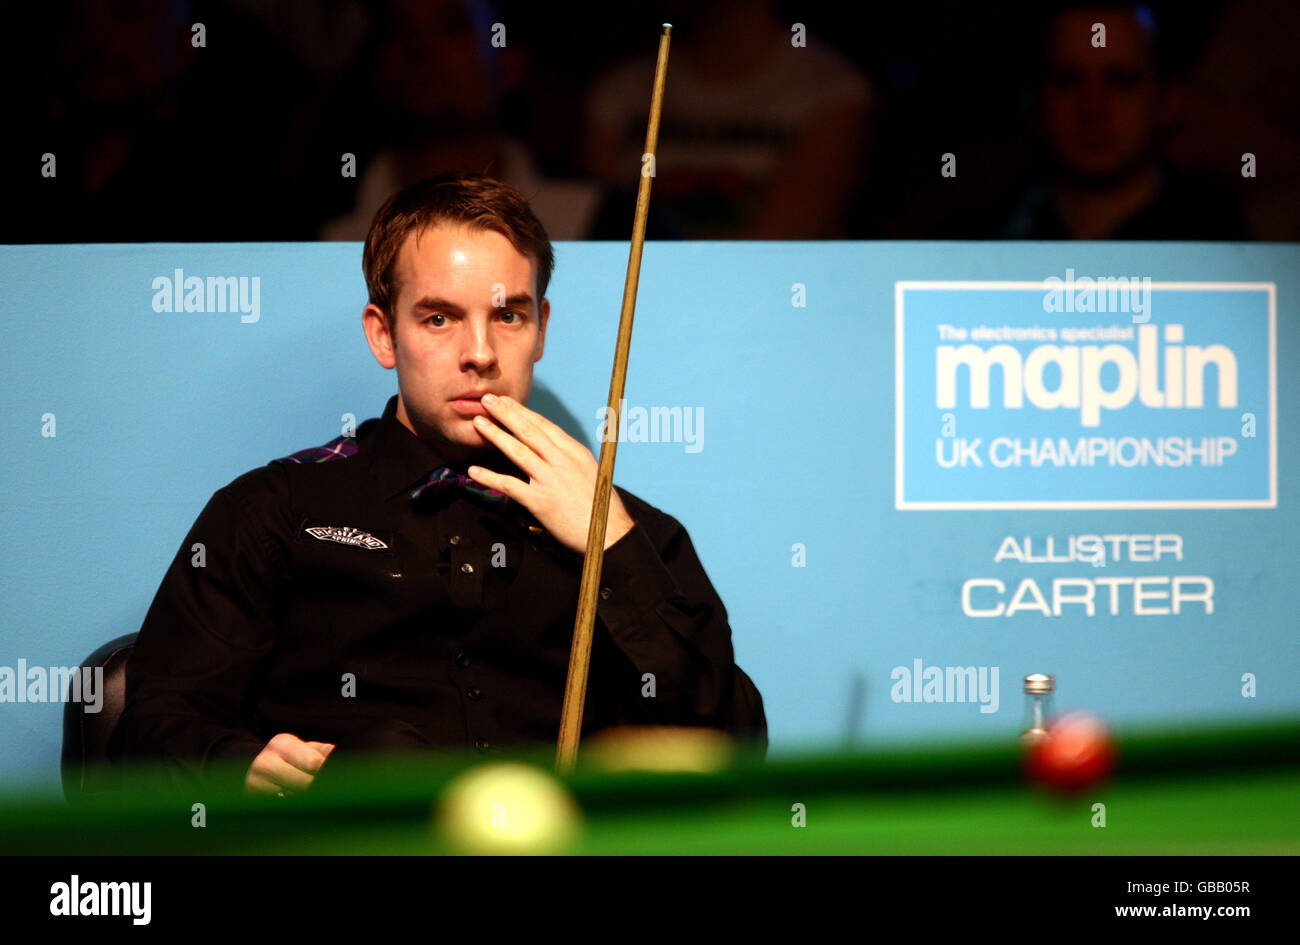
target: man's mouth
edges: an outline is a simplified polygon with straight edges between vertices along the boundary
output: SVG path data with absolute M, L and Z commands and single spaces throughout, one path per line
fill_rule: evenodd
M 488 391 L 471 392 L 462 393 L 449 401 L 455 411 L 465 416 L 471 417 L 477 415 L 486 414 L 486 410 L 481 403 L 481 396 Z

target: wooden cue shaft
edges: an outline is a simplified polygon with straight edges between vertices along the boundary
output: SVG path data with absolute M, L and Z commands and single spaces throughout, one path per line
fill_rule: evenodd
M 664 23 L 661 33 L 631 244 L 605 422 L 606 434 L 601 445 L 592 511 L 586 547 L 557 747 L 556 766 L 561 771 L 571 770 L 576 760 L 586 694 L 598 587 L 601 573 L 620 417 L 618 412 L 624 391 L 643 245 L 644 241 L 670 42 L 671 26 Z

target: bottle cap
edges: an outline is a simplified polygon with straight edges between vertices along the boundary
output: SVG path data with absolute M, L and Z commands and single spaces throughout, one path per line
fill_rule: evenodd
M 1039 674 L 1029 674 L 1024 679 L 1024 694 L 1048 694 L 1055 691 L 1055 679 L 1053 675 Z

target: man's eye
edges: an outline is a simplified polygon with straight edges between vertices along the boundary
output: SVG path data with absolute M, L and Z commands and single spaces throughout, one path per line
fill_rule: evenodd
M 1083 75 L 1079 70 L 1064 68 L 1053 70 L 1049 77 L 1048 82 L 1053 89 L 1063 92 L 1074 90 L 1081 86 L 1083 82 Z
M 512 310 L 508 310 L 502 313 L 502 318 L 507 321 L 508 324 L 513 324 L 523 320 L 524 316 L 520 313 Z
M 426 321 L 426 322 L 435 324 L 435 327 L 441 327 L 445 322 L 446 316 L 442 314 L 432 314 Z M 440 319 L 444 321 L 434 321 Z

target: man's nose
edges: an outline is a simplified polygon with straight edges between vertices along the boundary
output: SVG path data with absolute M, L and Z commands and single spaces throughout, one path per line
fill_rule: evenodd
M 1079 103 L 1081 113 L 1090 121 L 1100 121 L 1110 116 L 1115 104 L 1116 94 L 1107 83 L 1104 77 L 1099 75 L 1090 75 L 1080 90 Z
M 462 335 L 461 370 L 472 368 L 480 373 L 495 364 L 496 357 L 486 320 L 466 319 L 464 323 L 465 329 Z

